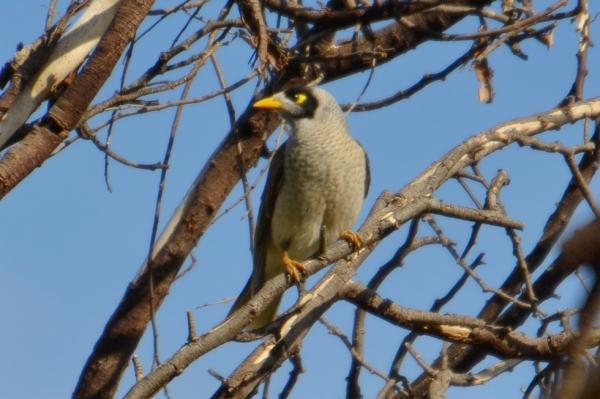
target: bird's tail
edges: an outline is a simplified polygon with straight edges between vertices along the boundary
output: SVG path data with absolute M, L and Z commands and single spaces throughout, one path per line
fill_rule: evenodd
M 273 302 L 247 326 L 247 329 L 256 329 L 264 326 L 270 323 L 276 318 L 279 305 L 283 296 L 281 294 L 279 297 L 275 298 Z M 243 290 L 236 300 L 229 312 L 228 315 L 229 316 L 247 303 L 252 297 L 251 288 L 252 278 L 250 278 Z

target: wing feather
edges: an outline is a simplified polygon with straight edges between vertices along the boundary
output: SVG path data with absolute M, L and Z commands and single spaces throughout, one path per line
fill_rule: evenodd
M 264 283 L 264 275 L 266 263 L 267 251 L 270 240 L 271 228 L 271 220 L 277 196 L 283 180 L 284 170 L 284 154 L 285 142 L 275 153 L 272 159 L 260 205 L 258 220 L 256 228 L 253 257 L 253 272 L 241 293 L 228 313 L 231 314 L 248 302 L 257 291 L 261 288 Z M 265 316 L 272 319 L 273 305 L 272 304 L 270 313 Z M 274 310 L 276 313 L 278 301 L 275 301 Z
M 264 190 L 262 195 L 255 235 L 253 260 L 252 288 L 254 293 L 260 289 L 264 283 L 264 275 L 267 259 L 267 252 L 271 237 L 271 223 L 276 201 L 283 182 L 284 174 L 284 168 L 285 148 L 286 142 L 277 149 L 272 159 Z
M 366 168 L 365 172 L 364 193 L 364 197 L 362 198 L 366 198 L 368 194 L 370 186 L 371 178 L 370 161 L 367 153 L 362 145 L 356 140 L 355 140 L 362 150 L 364 154 L 365 160 L 365 168 Z

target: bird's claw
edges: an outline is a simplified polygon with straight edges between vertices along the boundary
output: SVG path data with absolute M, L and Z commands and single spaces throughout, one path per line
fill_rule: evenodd
M 301 278 L 300 274 L 306 275 L 307 272 L 302 263 L 293 260 L 288 257 L 287 251 L 283 251 L 283 262 L 285 266 L 286 270 L 294 282 L 297 283 L 301 282 Z
M 362 239 L 359 233 L 355 231 L 349 230 L 341 231 L 340 238 L 348 242 L 349 244 L 353 246 L 354 250 L 357 250 L 361 248 L 362 244 Z

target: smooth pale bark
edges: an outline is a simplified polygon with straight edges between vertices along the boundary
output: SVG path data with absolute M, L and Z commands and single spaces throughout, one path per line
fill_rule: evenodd
M 117 9 L 122 0 L 95 0 L 72 27 L 67 31 L 57 44 L 46 65 L 38 74 L 20 93 L 0 123 L 0 149 L 27 120 L 30 116 L 57 86 L 74 70 L 78 67 L 95 47 L 113 19 Z

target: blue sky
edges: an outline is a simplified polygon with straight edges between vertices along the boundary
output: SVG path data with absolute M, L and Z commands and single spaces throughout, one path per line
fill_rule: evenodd
M 104 183 L 104 156 L 89 142 L 79 140 L 33 173 L 0 202 L 0 343 L 3 398 L 63 398 L 70 395 L 92 347 L 148 251 L 159 173 L 133 169 L 110 161 L 111 194 Z M 529 61 L 520 60 L 503 47 L 488 58 L 494 70 L 495 101 L 489 105 L 478 102 L 476 75 L 467 68 L 454 73 L 444 82 L 436 82 L 407 100 L 379 110 L 348 116 L 351 132 L 369 152 L 372 168 L 372 183 L 359 224 L 384 188 L 396 191 L 464 139 L 501 122 L 551 109 L 566 95 L 574 78 L 578 38 L 573 24 L 561 20 L 551 50 L 532 40 L 522 44 Z M 230 305 L 195 308 L 239 293 L 251 271 L 247 220 L 240 220 L 246 210 L 240 204 L 206 232 L 194 252 L 199 262 L 193 271 L 176 282 L 158 314 L 161 359 L 166 359 L 186 341 L 186 310 L 194 310 L 198 332 L 206 331 L 225 317 Z M 502 199 L 510 215 L 527 225 L 522 235 L 525 254 L 535 245 L 544 224 L 571 176 L 561 156 L 511 146 L 485 159 L 480 166 L 490 180 L 500 167 L 508 171 L 512 183 L 503 189 Z M 228 115 L 222 98 L 186 107 L 175 144 L 163 205 L 162 227 L 211 153 L 227 132 Z M 434 299 L 445 294 L 463 272 L 442 247 L 418 251 L 381 288 L 381 294 L 408 308 L 428 309 Z M 309 397 L 317 388 L 324 398 L 343 398 L 350 355 L 338 338 L 328 335 L 323 325 L 316 325 L 305 340 L 302 354 L 307 373 L 302 376 L 292 398 Z M 431 42 L 377 69 L 363 101 L 379 100 L 415 83 L 425 73 L 438 72 L 469 48 L 469 42 L 441 43 Z M 161 161 L 175 111 L 171 108 L 118 122 L 112 149 L 131 160 L 148 163 Z M 226 376 L 256 345 L 231 343 L 198 360 L 169 386 L 173 398 L 207 396 L 220 384 L 205 371 L 210 368 Z M 0 19 L 0 62 L 8 62 L 19 42 L 28 44 L 42 33 L 47 7 L 43 0 L 23 0 L 4 4 Z M 514 266 L 510 242 L 503 230 L 485 226 L 470 259 L 484 251 L 486 264 L 478 270 L 490 285 L 499 285 Z M 405 332 L 370 316 L 367 323 L 366 360 L 385 372 Z M 520 387 L 529 383 L 534 368 L 522 364 L 512 373 L 502 376 L 482 387 L 450 390 L 447 398 L 521 398 Z M 139 44 L 135 56 L 139 66 L 130 70 L 130 78 L 154 63 L 159 51 L 174 39 L 168 24 Z M 229 84 L 250 72 L 246 45 L 238 41 L 217 51 Z M 382 243 L 361 268 L 355 278 L 366 282 L 403 242 L 407 230 L 405 226 Z M 488 297 L 472 281 L 443 311 L 465 314 L 477 313 Z M 342 103 L 355 101 L 368 77 L 368 71 L 324 86 Z M 570 278 L 557 290 L 563 299 L 549 301 L 541 307 L 550 312 L 580 303 L 582 289 L 576 278 Z M 590 47 L 585 97 L 600 96 L 598 49 Z M 325 316 L 350 336 L 353 312 L 349 304 L 338 303 Z M 438 217 L 438 221 L 463 249 L 472 225 Z M 575 144 L 582 136 L 581 123 L 541 136 L 544 140 Z M 219 87 L 212 69 L 207 65 L 195 81 L 190 96 L 197 96 Z M 469 205 L 468 198 L 455 182 L 448 182 L 436 195 L 445 201 Z M 249 104 L 256 81 L 252 81 L 232 95 L 239 113 Z M 424 339 L 414 347 L 430 362 L 442 348 L 439 341 Z M 374 397 L 384 383 L 364 371 L 362 381 L 365 397 Z M 152 353 L 150 334 L 146 334 L 136 352 L 148 372 Z M 282 388 L 290 368 L 287 363 L 276 375 L 270 389 L 274 398 Z M 112 95 L 120 74 L 116 73 L 94 102 Z M 135 380 L 129 367 L 116 396 L 123 396 Z M 451 28 L 454 33 L 476 30 L 475 18 Z M 415 378 L 421 371 L 409 358 L 401 372 Z M 571 226 L 584 222 L 591 214 L 583 203 Z M 243 192 L 238 185 L 221 209 L 227 208 Z M 287 292 L 283 306 L 296 300 L 296 290 Z M 258 207 L 262 183 L 251 196 Z M 252 182 L 264 164 L 263 160 L 249 175 Z M 537 11 L 549 6 L 550 1 L 537 1 Z M 600 10 L 598 3 L 590 2 L 592 16 Z M 158 98 L 178 98 L 180 90 Z M 594 23 L 591 38 L 600 43 Z M 527 332 L 535 331 L 537 324 L 529 321 Z M 67 1 L 58 1 L 58 8 L 64 12 Z M 181 24 L 185 16 L 173 17 L 173 23 Z M 593 183 L 593 193 L 600 193 L 600 183 Z M 158 0 L 155 8 L 172 3 Z M 433 234 L 423 225 L 421 235 Z M 494 361 L 489 359 L 474 371 Z M 220 1 L 206 7 L 220 7 Z

